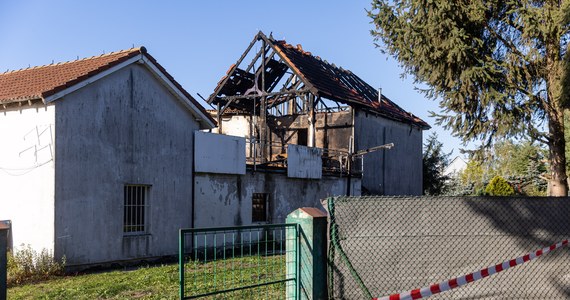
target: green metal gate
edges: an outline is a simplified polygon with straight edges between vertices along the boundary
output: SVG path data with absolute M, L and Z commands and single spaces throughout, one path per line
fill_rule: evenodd
M 209 228 L 181 229 L 179 233 L 179 247 L 180 299 L 193 299 L 198 298 L 223 299 L 299 299 L 299 270 L 300 266 L 299 249 L 299 226 L 295 224 L 272 224 L 263 225 Z

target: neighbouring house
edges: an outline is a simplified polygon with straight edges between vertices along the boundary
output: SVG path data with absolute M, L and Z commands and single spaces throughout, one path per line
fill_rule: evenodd
M 45 249 L 52 250 L 57 258 L 64 256 L 70 266 L 176 254 L 178 245 L 177 234 L 179 228 L 192 226 L 193 165 L 194 131 L 214 128 L 215 122 L 197 101 L 177 83 L 156 60 L 142 47 L 89 58 L 8 72 L 0 74 L 0 138 L 3 142 L 0 148 L 0 220 L 12 220 L 12 245 L 29 244 L 36 250 Z
M 410 195 L 422 195 L 422 131 L 431 128 L 426 122 L 402 108 L 350 71 L 334 65 L 306 51 L 299 45 L 293 46 L 282 40 L 276 40 L 259 32 L 236 63 L 231 66 L 207 101 L 218 108 L 210 113 L 217 119 L 217 133 L 242 138 L 246 166 L 239 170 L 241 175 L 215 175 L 205 170 L 196 172 L 196 194 L 203 188 L 211 193 L 210 199 L 219 199 L 220 206 L 251 201 L 262 204 L 269 213 L 261 220 L 284 221 L 283 210 L 278 207 L 292 204 L 290 199 L 298 199 L 296 204 L 317 205 L 315 198 L 323 198 L 328 195 L 351 194 Z M 231 220 L 242 221 L 245 214 L 240 216 L 227 216 Z M 241 190 L 227 192 L 228 185 Z M 309 200 L 303 200 L 304 195 L 310 195 Z M 224 198 L 218 194 L 231 195 Z M 248 216 L 246 223 L 253 220 Z
M 467 166 L 467 162 L 462 157 L 458 156 L 456 156 L 445 168 L 443 172 L 443 175 L 452 178 L 457 177 Z

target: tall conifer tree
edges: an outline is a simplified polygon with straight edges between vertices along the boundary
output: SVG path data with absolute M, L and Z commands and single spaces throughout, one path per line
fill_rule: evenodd
M 564 126 L 564 112 L 570 101 L 570 78 L 567 61 L 570 17 L 570 0 L 533 1 L 529 0 L 443 0 L 439 1 L 421 0 L 374 0 L 369 15 L 376 26 L 372 33 L 382 50 L 396 58 L 407 73 L 413 75 L 416 82 L 426 84 L 427 88 L 423 91 L 428 98 L 439 100 L 442 111 L 436 114 L 436 123 L 452 130 L 455 135 L 466 141 L 481 140 L 484 146 L 488 146 L 498 139 L 509 137 L 528 137 L 546 144 L 549 150 L 550 172 L 550 194 L 554 196 L 566 196 L 568 192 L 566 169 Z

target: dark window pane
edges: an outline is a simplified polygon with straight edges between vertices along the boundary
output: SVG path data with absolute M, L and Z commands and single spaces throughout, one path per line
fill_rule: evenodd
M 252 222 L 265 222 L 268 220 L 267 215 L 267 206 L 268 194 L 264 193 L 254 193 L 252 199 Z

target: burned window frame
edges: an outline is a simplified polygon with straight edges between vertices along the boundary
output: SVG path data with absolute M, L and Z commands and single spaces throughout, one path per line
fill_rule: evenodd
M 269 222 L 269 193 L 252 193 L 252 223 L 265 223 Z

